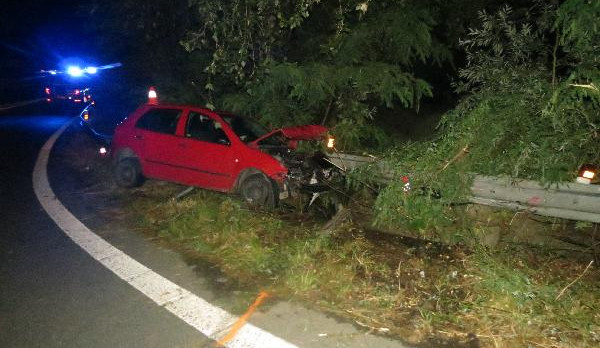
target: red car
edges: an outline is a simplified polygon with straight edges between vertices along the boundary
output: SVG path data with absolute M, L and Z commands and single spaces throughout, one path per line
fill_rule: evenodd
M 297 189 L 306 189 L 312 192 L 326 189 L 326 182 L 334 175 L 325 155 L 321 153 L 305 156 L 297 154 L 293 151 L 298 140 L 324 140 L 327 134 L 327 127 L 311 125 L 279 129 L 269 132 L 248 119 L 225 112 L 216 112 L 200 107 L 181 105 L 153 105 L 147 104 L 138 108 L 116 128 L 112 142 L 112 155 L 114 163 L 114 176 L 118 186 L 131 187 L 141 185 L 144 177 L 159 179 L 224 192 L 238 193 L 249 203 L 255 205 L 274 206 L 280 198 L 284 198 Z

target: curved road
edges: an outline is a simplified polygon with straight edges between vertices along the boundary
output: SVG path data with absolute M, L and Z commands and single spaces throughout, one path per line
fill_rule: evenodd
M 201 301 L 225 304 L 237 301 L 235 292 L 229 293 L 215 288 L 214 280 L 207 276 L 209 268 L 188 263 L 176 252 L 162 248 L 113 221 L 106 221 L 96 212 L 111 203 L 87 197 L 80 192 L 83 181 L 64 173 L 60 160 L 50 161 L 51 182 L 61 200 L 102 237 L 156 273 L 153 279 L 160 277 L 158 273 L 169 276 L 169 280 L 192 292 L 189 296 L 161 304 L 136 289 L 93 258 L 63 232 L 45 212 L 36 197 L 32 183 L 32 173 L 40 149 L 51 135 L 74 116 L 35 115 L 35 108 L 25 112 L 28 116 L 0 115 L 0 347 L 214 347 L 216 343 L 199 332 L 210 332 L 211 337 L 225 337 L 232 323 L 225 321 L 215 331 L 201 330 L 208 322 L 197 322 L 216 311 L 195 305 Z M 251 323 L 247 323 L 227 346 L 242 347 L 276 347 L 296 345 L 309 348 L 350 347 L 407 347 L 398 341 L 366 334 L 352 325 L 330 318 L 325 314 L 284 301 L 276 301 L 266 310 L 253 314 Z M 46 207 L 53 196 L 49 193 L 43 200 Z M 57 143 L 57 154 L 50 157 L 61 158 Z M 66 228 L 68 234 L 72 236 L 72 230 Z
M 33 192 L 31 174 L 40 148 L 51 134 L 69 120 L 69 116 L 54 116 L 38 115 L 32 116 L 0 115 L 0 248 L 0 347 L 65 347 L 196 347 L 209 346 L 212 342 L 125 283 L 93 259 L 65 235 L 43 211 Z

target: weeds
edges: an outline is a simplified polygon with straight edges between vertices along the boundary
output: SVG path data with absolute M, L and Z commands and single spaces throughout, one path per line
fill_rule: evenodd
M 394 334 L 414 343 L 426 341 L 439 343 L 441 339 L 464 344 L 474 341 L 482 346 L 510 347 L 539 345 L 556 347 L 595 346 L 600 343 L 599 274 L 595 267 L 566 289 L 557 301 L 556 296 L 585 269 L 586 263 L 566 259 L 544 250 L 521 249 L 514 247 L 492 253 L 484 248 L 467 249 L 460 246 L 447 246 L 408 238 L 385 236 L 363 231 L 352 223 L 345 224 L 329 235 L 318 234 L 320 223 L 291 214 L 250 211 L 234 198 L 212 192 L 200 191 L 181 201 L 173 201 L 173 187 L 150 184 L 135 194 L 144 198 L 130 201 L 130 211 L 137 213 L 142 226 L 148 231 L 196 253 L 219 267 L 231 279 L 236 279 L 240 285 L 268 290 L 276 295 L 303 299 L 335 313 L 352 318 L 358 324 L 375 331 Z

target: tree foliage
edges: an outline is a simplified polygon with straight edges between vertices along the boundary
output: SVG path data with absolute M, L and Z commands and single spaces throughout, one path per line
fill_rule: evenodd
M 181 43 L 190 51 L 212 47 L 213 59 L 206 71 L 211 77 L 205 88 L 224 98 L 215 100 L 216 104 L 240 113 L 256 116 L 273 126 L 304 123 L 321 123 L 332 127 L 345 148 L 382 145 L 385 138 L 381 129 L 376 128 L 372 122 L 379 108 L 391 108 L 397 105 L 414 108 L 423 96 L 432 96 L 430 84 L 415 75 L 412 68 L 416 63 L 429 64 L 434 61 L 440 62 L 449 58 L 448 51 L 432 39 L 431 32 L 436 23 L 430 9 L 416 3 L 401 1 L 386 2 L 352 1 L 343 3 L 330 1 L 277 2 L 275 6 L 266 6 L 260 1 L 235 1 L 227 6 L 219 4 L 214 7 L 198 1 L 197 5 L 207 16 L 201 30 L 190 32 L 188 40 Z M 236 83 L 240 88 L 232 93 L 231 82 Z
M 181 45 L 189 52 L 197 50 L 207 50 L 212 56 L 204 71 L 211 76 L 225 77 L 226 83 L 234 82 L 238 84 L 252 78 L 261 66 L 271 61 L 282 57 L 282 49 L 289 37 L 291 31 L 301 25 L 305 18 L 309 16 L 310 9 L 321 0 L 281 1 L 249 0 L 237 0 L 224 2 L 217 0 L 190 0 L 190 7 L 194 12 L 197 26 L 188 31 L 187 36 L 181 40 Z M 214 90 L 213 81 L 205 87 L 209 90 Z
M 481 11 L 479 27 L 470 30 L 467 37 L 461 43 L 466 53 L 467 65 L 458 71 L 462 80 L 455 87 L 464 94 L 459 106 L 444 116 L 438 128 L 438 137 L 432 142 L 412 145 L 395 151 L 391 156 L 398 173 L 410 173 L 416 187 L 435 187 L 444 193 L 441 200 L 431 199 L 429 195 L 403 194 L 401 183 L 394 183 L 380 195 L 377 206 L 379 223 L 407 225 L 422 233 L 437 229 L 440 238 L 446 239 L 463 230 L 457 226 L 456 203 L 464 202 L 469 192 L 471 174 L 503 175 L 549 183 L 573 179 L 577 169 L 582 163 L 600 163 L 600 95 L 598 91 L 599 53 L 599 26 L 589 18 L 599 18 L 600 3 L 592 1 L 568 0 L 561 4 L 540 2 L 523 13 L 516 14 L 507 6 L 492 14 Z

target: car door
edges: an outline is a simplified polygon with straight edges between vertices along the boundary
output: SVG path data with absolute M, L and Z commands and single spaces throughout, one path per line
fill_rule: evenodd
M 134 139 L 141 144 L 139 153 L 144 174 L 149 177 L 172 181 L 178 181 L 177 177 L 181 176 L 180 169 L 177 165 L 177 158 L 179 150 L 178 143 L 179 138 L 176 134 L 178 126 L 183 114 L 183 110 L 176 108 L 151 108 L 136 121 Z
M 178 157 L 178 165 L 184 167 L 192 180 L 189 184 L 206 188 L 222 191 L 228 191 L 232 187 L 234 179 L 232 172 L 234 166 L 233 159 L 233 148 L 230 140 L 223 130 L 223 124 L 207 113 L 195 111 L 189 111 L 185 122 L 183 138 L 180 138 L 180 142 L 179 146 L 181 150 L 182 156 Z

